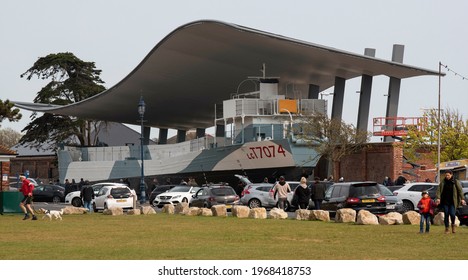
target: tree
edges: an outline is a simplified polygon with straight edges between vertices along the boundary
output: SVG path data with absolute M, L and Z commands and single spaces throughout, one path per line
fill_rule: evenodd
M 21 134 L 18 132 L 10 128 L 6 128 L 4 129 L 0 129 L 0 141 L 1 145 L 2 145 L 9 148 L 17 144 L 18 144 L 20 137 L 21 139 Z
M 1 122 L 7 118 L 10 122 L 14 122 L 20 120 L 22 116 L 19 112 L 21 111 L 17 108 L 13 109 L 14 104 L 9 101 L 8 99 L 4 101 L 3 102 L 0 98 L 0 125 L 1 127 Z
M 366 131 L 361 131 L 351 124 L 347 124 L 341 120 L 337 119 L 330 119 L 327 115 L 316 112 L 308 116 L 300 116 L 295 133 L 298 138 L 302 139 L 311 146 L 315 148 L 319 154 L 327 159 L 329 163 L 329 173 L 333 175 L 333 163 L 338 162 L 345 156 L 356 152 L 365 147 L 371 135 Z
M 440 119 L 440 124 L 441 162 L 468 158 L 468 122 L 463 120 L 463 116 L 458 111 L 447 108 L 441 112 Z M 437 162 L 437 147 L 439 131 L 438 124 L 438 111 L 436 108 L 425 111 L 422 121 L 422 131 L 415 127 L 409 127 L 408 135 L 402 139 L 404 140 L 405 155 L 409 160 L 416 161 L 419 157 L 419 151 L 424 151 L 429 152 L 434 163 Z
M 37 60 L 32 67 L 20 76 L 29 80 L 34 77 L 42 79 L 52 79 L 49 83 L 38 92 L 33 102 L 58 105 L 66 105 L 81 101 L 102 92 L 105 88 L 102 84 L 105 83 L 99 78 L 101 70 L 96 70 L 94 62 L 84 62 L 71 53 L 64 53 L 50 54 Z M 20 143 L 29 146 L 37 148 L 45 144 L 51 147 L 58 143 L 74 144 L 75 140 L 80 146 L 95 145 L 96 140 L 91 139 L 91 131 L 97 127 L 102 127 L 99 121 L 82 119 L 68 116 L 64 116 L 45 113 L 40 117 L 34 112 L 31 117 L 32 121 L 22 131 L 26 131 L 25 135 L 20 139 Z

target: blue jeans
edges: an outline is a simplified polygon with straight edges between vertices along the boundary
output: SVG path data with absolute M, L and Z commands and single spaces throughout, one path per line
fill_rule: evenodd
M 84 208 L 87 208 L 89 212 L 93 211 L 91 210 L 92 204 L 91 206 L 91 201 L 84 201 Z
M 455 223 L 455 206 L 453 205 L 443 205 L 444 213 L 444 224 L 447 229 L 449 226 L 449 216 L 453 226 Z
M 429 232 L 430 226 L 431 214 L 429 213 L 421 213 L 420 216 L 420 233 L 424 232 L 423 231 L 424 225 L 424 223 L 426 223 L 425 230 L 427 232 Z

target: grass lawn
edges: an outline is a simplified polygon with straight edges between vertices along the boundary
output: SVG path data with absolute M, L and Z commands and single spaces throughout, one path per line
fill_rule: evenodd
M 248 219 L 173 215 L 162 214 L 135 216 L 108 216 L 100 214 L 74 215 L 65 215 L 62 222 L 43 220 L 41 214 L 38 221 L 22 221 L 23 214 L 6 214 L 0 217 L 0 260 L 20 260 L 24 259 L 45 260 L 180 260 L 275 260 L 452 260 L 468 260 L 468 226 L 459 227 L 456 234 L 443 235 L 444 227 L 432 225 L 430 234 L 418 234 L 419 225 L 367 226 L 331 222 L 284 220 L 267 219 L 263 220 Z

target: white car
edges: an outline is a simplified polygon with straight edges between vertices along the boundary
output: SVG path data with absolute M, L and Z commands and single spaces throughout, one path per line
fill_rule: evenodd
M 66 204 L 70 204 L 75 207 L 80 207 L 84 205 L 80 196 L 80 191 L 74 191 L 69 193 L 68 193 L 65 198 L 65 202 Z M 119 183 L 108 182 L 104 182 L 102 183 L 98 183 L 91 186 L 93 190 L 96 197 L 100 189 L 104 186 L 126 186 L 125 184 Z
M 134 205 L 134 201 L 136 198 L 135 192 L 125 185 L 108 185 L 102 187 L 94 199 L 92 203 L 94 212 L 115 207 L 126 209 L 132 209 Z
M 153 202 L 153 206 L 162 207 L 166 204 L 177 204 L 181 202 L 185 202 L 190 203 L 194 194 L 201 188 L 187 185 L 182 185 L 180 186 L 176 186 L 166 192 L 157 195 Z
M 413 210 L 417 211 L 417 205 L 422 196 L 421 195 L 422 191 L 427 191 L 439 185 L 436 183 L 416 182 L 418 183 L 409 183 L 398 189 L 393 192 L 396 197 L 401 200 L 403 204 L 402 208 L 402 212 L 405 212 Z

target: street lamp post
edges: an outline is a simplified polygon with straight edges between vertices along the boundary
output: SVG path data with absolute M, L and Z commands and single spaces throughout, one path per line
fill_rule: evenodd
M 138 106 L 138 112 L 140 116 L 141 126 L 140 148 L 141 169 L 140 188 L 140 204 L 144 204 L 146 201 L 145 183 L 144 180 L 144 153 L 143 149 L 144 139 L 144 128 L 143 124 L 144 120 L 145 106 L 146 106 L 142 96 L 141 97 Z

